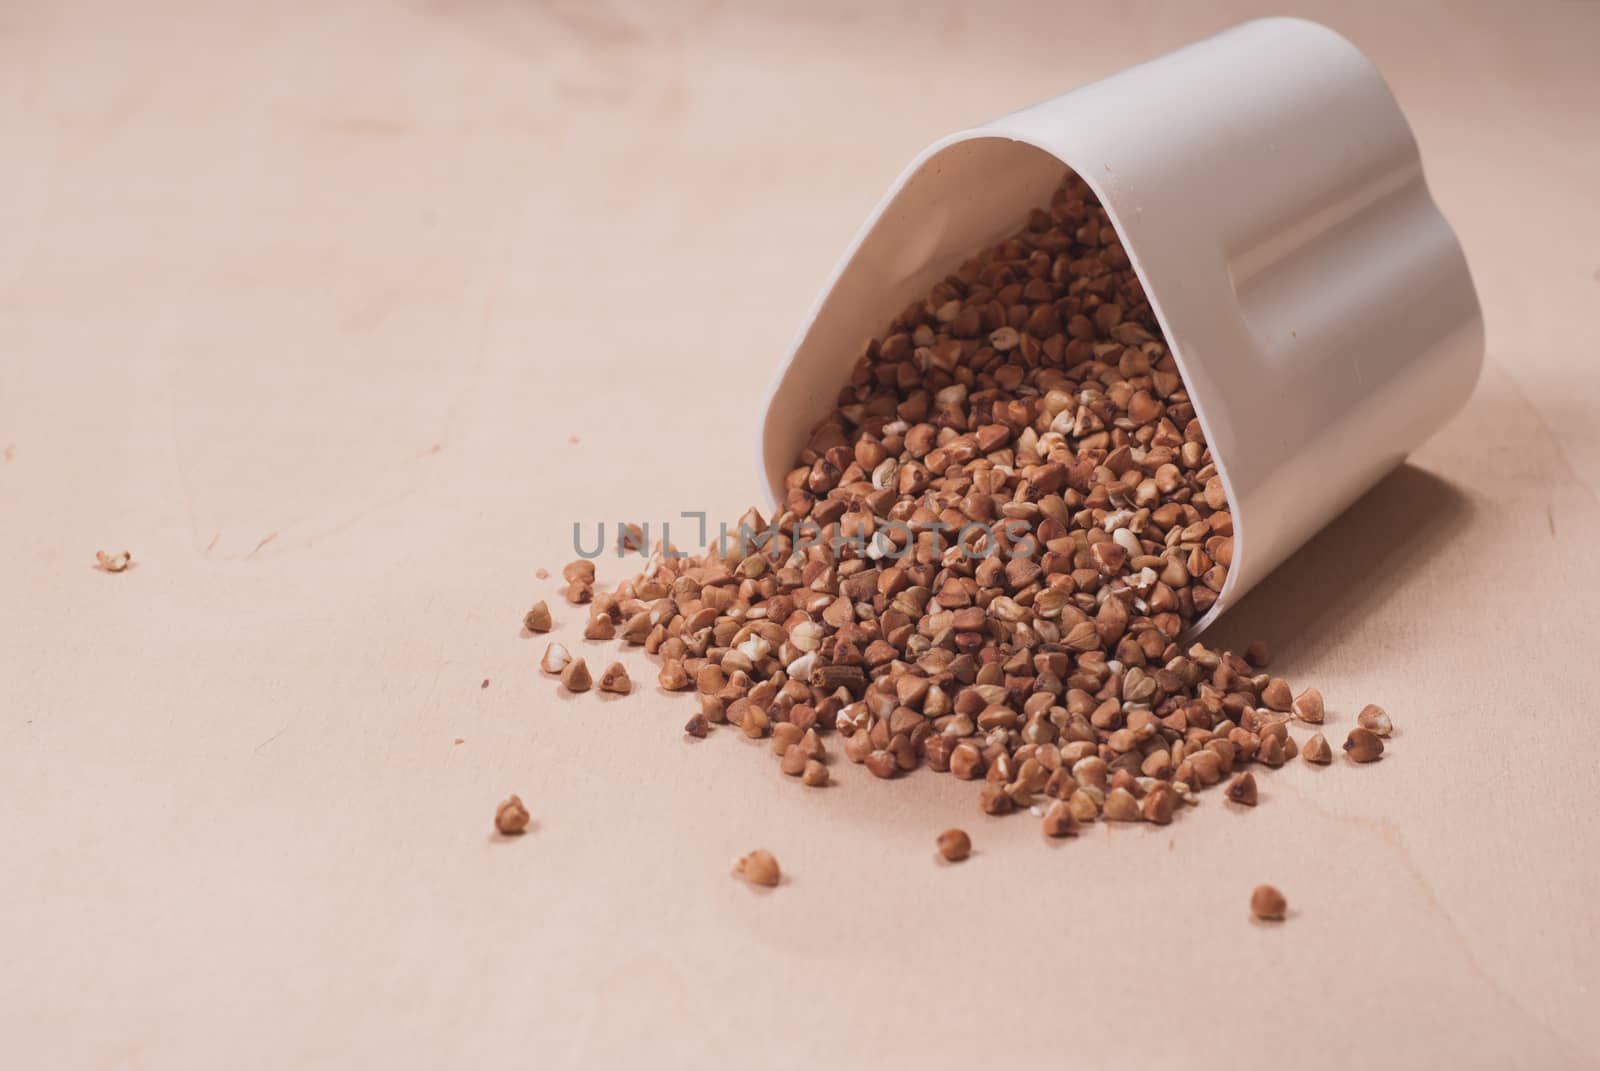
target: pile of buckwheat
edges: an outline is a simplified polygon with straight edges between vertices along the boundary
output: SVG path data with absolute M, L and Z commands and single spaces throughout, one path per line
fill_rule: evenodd
M 595 594 L 592 562 L 567 567 L 567 601 L 590 606 L 586 639 L 618 639 L 659 656 L 664 688 L 698 691 L 700 708 L 685 729 L 698 737 L 726 723 L 752 738 L 771 738 L 783 772 L 816 786 L 828 784 L 826 738 L 836 731 L 846 757 L 885 779 L 925 766 L 982 783 L 981 809 L 993 815 L 1032 807 L 1049 836 L 1071 835 L 1093 819 L 1165 823 L 1201 789 L 1232 777 L 1226 796 L 1238 805 L 1257 802 L 1251 764 L 1329 763 L 1322 696 L 1269 675 L 1262 644 L 1237 654 L 1179 641 L 1221 593 L 1233 554 L 1233 522 L 1220 478 L 1180 375 L 1113 227 L 1085 184 L 1071 174 L 1019 232 L 977 255 L 899 315 L 868 348 L 788 476 L 781 511 L 770 521 L 751 510 L 740 527 L 763 537 L 680 558 L 658 545 L 641 572 L 609 593 Z M 1371 707 L 1345 747 L 1354 762 L 1378 759 L 1390 721 Z M 590 687 L 588 670 L 556 643 L 542 663 L 577 691 Z M 530 630 L 547 631 L 551 619 L 542 604 L 526 620 Z M 1294 720 L 1314 727 L 1303 745 L 1288 730 Z M 966 855 L 953 830 L 944 857 Z M 632 550 L 644 543 L 635 529 L 623 541 Z

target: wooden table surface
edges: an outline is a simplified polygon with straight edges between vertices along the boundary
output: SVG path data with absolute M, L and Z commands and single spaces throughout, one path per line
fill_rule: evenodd
M 1214 795 L 1169 829 L 1091 829 L 1071 844 L 1045 845 L 1033 820 L 981 816 L 972 786 L 925 774 L 882 785 L 840 761 L 836 788 L 814 793 L 780 776 L 764 750 L 726 733 L 686 745 L 687 700 L 644 687 L 628 701 L 559 697 L 517 625 L 532 599 L 553 598 L 561 636 L 576 642 L 581 620 L 534 571 L 570 560 L 573 522 L 736 515 L 755 498 L 760 394 L 838 255 L 905 161 L 930 141 L 1283 4 L 525 4 L 512 2 L 101 4 L 14 1 L 0 18 L 0 950 L 0 1047 L 10 1068 L 332 1067 L 1186 1067 L 1592 1067 L 1600 1057 L 1600 861 L 1593 682 L 1600 573 L 1600 85 L 1593 68 L 1600 4 L 1298 4 L 1347 34 L 1379 63 L 1417 130 L 1432 188 L 1463 240 L 1486 310 L 1489 361 L 1463 415 L 1222 621 L 1219 639 L 1268 638 L 1292 682 L 1322 686 L 1339 735 L 1366 701 L 1385 704 L 1400 727 L 1382 764 L 1274 772 L 1254 813 L 1234 814 Z M 728 878 L 732 858 L 757 845 L 776 852 L 791 880 L 763 896 Z M 495 801 L 513 790 L 530 803 L 534 832 L 514 842 L 489 835 Z M 1293 915 L 1277 928 L 1247 919 L 1250 888 L 1266 880 L 1286 891 Z M 934 833 L 959 822 L 979 849 L 961 868 L 933 864 Z M 115 577 L 90 568 L 96 549 L 133 551 L 137 567 Z

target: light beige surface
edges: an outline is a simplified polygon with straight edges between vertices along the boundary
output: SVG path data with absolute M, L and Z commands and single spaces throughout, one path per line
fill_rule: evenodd
M 727 732 L 690 746 L 678 734 L 690 704 L 646 689 L 627 702 L 559 698 L 516 623 L 569 553 L 573 520 L 735 514 L 756 495 L 755 408 L 773 367 L 844 244 L 903 163 L 930 139 L 1269 10 L 1251 5 L 920 5 L 863 12 L 798 7 L 480 3 L 196 6 L 8 4 L 0 16 L 0 741 L 0 1036 L 7 1067 L 966 1066 L 1041 1061 L 1068 1067 L 1593 1067 L 1600 1056 L 1600 825 L 1593 820 L 1600 373 L 1600 92 L 1591 70 L 1600 6 L 1332 5 L 1325 17 L 1375 57 L 1414 123 L 1437 198 L 1462 235 L 1488 317 L 1489 365 L 1465 414 L 1223 621 L 1222 638 L 1271 638 L 1292 681 L 1321 684 L 1342 731 L 1362 702 L 1383 702 L 1401 728 L 1381 765 L 1274 773 L 1255 813 L 1233 815 L 1214 794 L 1168 830 L 1094 828 L 1073 844 L 1044 845 L 1033 819 L 985 819 L 969 786 L 924 773 L 886 786 L 839 762 L 840 785 L 817 794 L 779 776 L 769 756 Z M 762 897 L 726 876 L 735 855 L 761 844 L 778 854 L 792 880 Z M 513 789 L 530 801 L 537 827 L 517 843 L 487 835 L 494 802 Z M 1251 886 L 1283 887 L 1293 916 L 1270 930 L 1245 917 Z M 979 852 L 959 869 L 931 862 L 933 834 L 960 822 Z M 138 568 L 114 577 L 89 568 L 96 548 L 133 550 Z

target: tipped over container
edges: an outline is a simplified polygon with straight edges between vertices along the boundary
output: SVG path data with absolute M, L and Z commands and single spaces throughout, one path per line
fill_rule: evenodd
M 1047 203 L 1065 167 L 1077 173 L 1099 198 L 1135 270 L 1185 382 L 1231 506 L 1234 556 L 1222 592 L 1195 628 L 1203 629 L 1426 440 L 1464 405 L 1478 377 L 1484 351 L 1481 313 L 1460 245 L 1426 188 L 1417 145 L 1395 100 L 1373 65 L 1343 37 L 1313 22 L 1275 17 L 1250 23 L 929 146 L 900 176 L 848 250 L 771 387 L 763 427 L 764 481 L 774 502 L 816 424 L 830 412 L 867 340 L 974 252 L 1019 229 L 1031 208 Z

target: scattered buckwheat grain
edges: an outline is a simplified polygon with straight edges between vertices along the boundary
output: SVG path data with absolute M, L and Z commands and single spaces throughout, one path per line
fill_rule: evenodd
M 570 661 L 562 670 L 560 676 L 563 687 L 574 693 L 586 692 L 592 687 L 593 681 L 584 659 L 580 658 Z
M 1308 739 L 1301 752 L 1303 760 L 1307 763 L 1321 765 L 1326 765 L 1332 762 L 1331 748 L 1322 732 L 1316 732 Z
M 757 849 L 740 858 L 734 869 L 734 873 L 753 886 L 773 887 L 778 885 L 781 879 L 781 871 L 777 860 L 771 853 L 765 850 Z
M 766 711 L 758 707 L 752 707 L 744 711 L 738 724 L 748 739 L 760 739 L 769 733 L 771 725 L 770 718 Z
M 1165 784 L 1158 784 L 1147 792 L 1141 804 L 1141 815 L 1146 821 L 1165 826 L 1171 822 L 1177 802 L 1176 793 Z
M 1344 745 L 1344 750 L 1353 761 L 1359 763 L 1369 763 L 1377 760 L 1382 756 L 1384 749 L 1384 742 L 1377 733 L 1364 727 L 1358 727 L 1351 730 Z
M 524 834 L 530 822 L 530 814 L 517 794 L 512 794 L 497 806 L 494 820 L 497 831 L 503 835 L 514 836 Z
M 774 754 L 782 757 L 790 747 L 799 743 L 804 735 L 804 731 L 794 724 L 787 722 L 780 722 L 772 727 L 771 736 L 771 748 Z
M 798 745 L 809 759 L 820 761 L 826 760 L 827 755 L 826 749 L 814 728 L 807 728 Z
M 1252 773 L 1244 772 L 1235 777 L 1229 784 L 1227 790 L 1227 797 L 1233 802 L 1243 805 L 1254 807 L 1258 801 L 1258 791 L 1256 781 Z
M 1057 799 L 1051 802 L 1044 812 L 1042 824 L 1042 831 L 1045 836 L 1054 838 L 1077 835 L 1080 830 L 1080 822 L 1065 801 Z
M 875 777 L 887 779 L 895 777 L 900 771 L 898 763 L 893 753 L 885 749 L 879 749 L 869 752 L 864 761 L 866 767 Z
M 1286 738 L 1278 734 L 1262 735 L 1255 757 L 1257 761 L 1274 768 L 1281 766 L 1288 758 L 1286 743 Z
M 112 573 L 120 573 L 127 570 L 132 563 L 131 554 L 127 551 L 115 553 L 109 553 L 101 550 L 96 552 L 96 567 L 103 572 Z
M 658 682 L 661 687 L 670 691 L 679 691 L 687 689 L 691 683 L 681 660 L 673 659 L 665 663 L 658 675 Z
M 637 524 L 628 523 L 619 527 L 616 548 L 619 554 L 643 551 L 645 543 L 643 528 Z
M 619 662 L 614 662 L 603 671 L 598 681 L 598 686 L 601 691 L 610 693 L 626 695 L 632 691 L 632 683 L 625 667 Z
M 1103 815 L 1108 821 L 1131 822 L 1140 821 L 1142 817 L 1138 801 L 1126 787 L 1116 787 L 1107 795 L 1102 810 Z
M 548 674 L 560 674 L 571 661 L 571 656 L 565 647 L 557 641 L 548 644 L 541 660 L 541 669 Z
M 1015 807 L 1015 803 L 1012 797 L 1006 790 L 1004 785 L 994 782 L 988 782 L 981 792 L 979 800 L 980 808 L 985 814 L 994 815 L 1002 815 L 1011 813 Z
M 1280 891 L 1271 885 L 1262 884 L 1256 887 L 1251 896 L 1250 905 L 1251 911 L 1255 918 L 1266 921 L 1280 921 L 1285 918 L 1287 907 L 1286 899 Z
M 779 762 L 781 771 L 788 776 L 799 777 L 804 773 L 809 760 L 801 747 L 797 744 L 792 744 L 785 750 Z
M 529 632 L 542 633 L 550 631 L 552 627 L 552 619 L 550 611 L 546 602 L 542 600 L 533 605 L 523 618 L 523 625 Z
M 948 862 L 958 862 L 966 860 L 970 856 L 972 845 L 969 835 L 958 827 L 945 830 L 939 835 L 936 842 L 939 855 Z
M 1313 687 L 1304 690 L 1293 700 L 1293 712 L 1297 718 L 1303 722 L 1311 724 L 1323 724 L 1325 716 L 1325 711 L 1323 698 L 1319 690 Z
M 1391 720 L 1384 709 L 1374 704 L 1369 704 L 1360 711 L 1357 719 L 1358 725 L 1372 732 L 1381 737 L 1390 737 L 1393 728 Z

